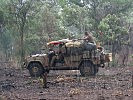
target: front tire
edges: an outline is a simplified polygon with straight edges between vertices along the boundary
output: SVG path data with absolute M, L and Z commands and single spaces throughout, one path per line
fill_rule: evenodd
M 44 73 L 44 69 L 42 65 L 38 62 L 33 62 L 29 64 L 28 68 L 29 72 L 32 77 L 39 77 Z
M 96 73 L 95 70 L 93 63 L 91 61 L 85 60 L 87 61 L 83 61 L 81 65 L 79 67 L 79 71 L 80 69 L 81 76 L 95 76 Z

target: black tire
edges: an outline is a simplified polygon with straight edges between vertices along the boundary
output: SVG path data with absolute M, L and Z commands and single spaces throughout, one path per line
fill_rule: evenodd
M 44 69 L 42 65 L 40 63 L 36 62 L 33 62 L 29 64 L 28 68 L 29 72 L 32 77 L 39 77 L 44 73 Z
M 92 62 L 87 60 L 85 62 L 84 60 L 80 66 L 79 67 L 79 71 L 80 69 L 81 76 L 95 76 L 96 75 L 96 71 L 94 66 Z

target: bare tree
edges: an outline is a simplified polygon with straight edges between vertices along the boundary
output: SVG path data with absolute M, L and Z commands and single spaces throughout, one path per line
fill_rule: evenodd
M 21 61 L 20 59 L 21 63 L 21 65 L 24 60 L 25 55 L 24 48 L 24 33 L 25 27 L 27 20 L 27 16 L 30 9 L 32 5 L 34 0 L 27 0 L 29 1 L 23 0 L 18 0 L 18 2 L 17 3 L 12 0 L 12 4 L 14 8 L 15 9 L 14 14 L 16 18 L 16 21 L 17 25 L 20 35 L 20 53 Z

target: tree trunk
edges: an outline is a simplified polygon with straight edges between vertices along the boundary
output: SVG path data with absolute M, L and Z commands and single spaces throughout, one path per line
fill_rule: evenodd
M 20 43 L 21 49 L 20 47 L 21 51 L 20 49 L 21 53 L 21 61 L 20 64 L 21 62 L 21 67 L 23 67 L 24 58 L 25 58 L 24 45 L 24 28 L 26 21 L 26 14 L 24 14 L 22 20 L 21 18 L 22 24 L 20 26 Z

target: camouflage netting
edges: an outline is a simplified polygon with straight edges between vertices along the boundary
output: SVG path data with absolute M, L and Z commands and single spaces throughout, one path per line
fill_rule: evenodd
M 72 42 L 69 42 L 65 44 L 66 48 L 66 54 L 68 55 L 72 54 L 70 55 L 79 55 L 83 53 L 83 51 L 88 51 L 95 50 L 96 49 L 96 45 L 95 45 L 92 43 L 88 43 L 76 41 Z
M 69 42 L 65 44 L 66 48 L 66 55 L 78 55 L 83 53 L 81 51 L 85 50 L 84 49 L 83 43 L 82 43 L 78 41 L 73 41 L 75 42 Z

